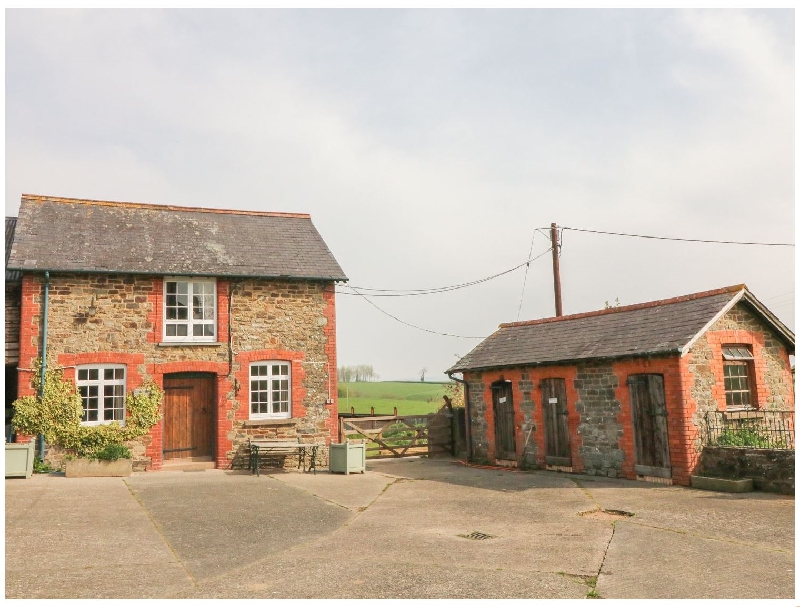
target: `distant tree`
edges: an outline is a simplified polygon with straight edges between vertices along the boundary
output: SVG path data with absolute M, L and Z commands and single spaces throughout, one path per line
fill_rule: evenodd
M 340 382 L 363 382 L 376 381 L 379 377 L 372 366 L 361 364 L 363 365 L 345 366 L 339 367 L 337 375 Z
M 608 301 L 605 301 L 604 305 L 604 309 L 606 309 L 615 308 L 620 306 L 619 298 L 615 298 L 615 302 L 613 304 Z
M 425 367 L 423 367 L 420 372 L 420 381 L 423 382 L 425 381 L 425 374 L 427 373 L 428 369 Z

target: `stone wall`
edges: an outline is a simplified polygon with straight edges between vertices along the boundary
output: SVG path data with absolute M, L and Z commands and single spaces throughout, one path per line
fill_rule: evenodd
M 216 378 L 217 424 L 214 434 L 217 467 L 231 467 L 238 461 L 250 437 L 277 436 L 329 442 L 336 428 L 337 408 L 335 317 L 335 297 L 332 283 L 304 281 L 217 280 L 217 342 L 205 344 L 163 343 L 163 278 L 145 276 L 60 274 L 51 276 L 48 321 L 48 357 L 67 369 L 65 375 L 74 379 L 74 365 L 105 363 L 126 364 L 126 388 L 128 393 L 150 378 L 162 386 L 165 374 L 188 372 L 212 373 Z M 249 364 L 260 360 L 285 360 L 291 363 L 292 391 L 292 418 L 284 420 L 249 420 Z M 43 290 L 41 277 L 28 275 L 23 278 L 23 324 L 21 333 L 20 394 L 31 393 L 32 363 L 39 354 Z M 160 468 L 162 461 L 162 427 L 158 425 L 131 446 L 137 467 Z
M 760 449 L 740 447 L 715 447 L 705 446 L 702 452 L 699 465 L 695 473 L 697 475 L 717 478 L 734 479 L 753 478 L 754 488 L 764 491 L 794 495 L 795 450 Z
M 578 394 L 578 401 L 575 408 L 580 417 L 578 432 L 583 440 L 579 451 L 586 474 L 614 477 L 622 476 L 622 463 L 625 459 L 625 453 L 620 447 L 619 440 L 623 433 L 622 425 L 618 421 L 621 405 L 617 399 L 615 393 L 619 383 L 610 363 L 591 363 L 577 366 L 577 377 L 574 383 Z

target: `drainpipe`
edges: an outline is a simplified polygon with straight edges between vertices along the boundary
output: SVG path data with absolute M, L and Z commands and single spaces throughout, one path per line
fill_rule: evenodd
M 447 373 L 448 377 L 452 380 L 463 385 L 464 391 L 465 419 L 465 437 L 467 448 L 467 462 L 472 460 L 473 453 L 471 437 L 471 424 L 469 410 L 469 389 L 466 381 L 453 376 L 453 374 Z
M 45 271 L 44 276 L 45 280 L 44 287 L 43 317 L 42 340 L 41 365 L 41 377 L 39 398 L 42 399 L 44 395 L 45 378 L 47 367 L 47 330 L 48 314 L 49 294 L 50 278 L 49 271 Z M 45 446 L 44 437 L 41 433 L 38 438 L 39 446 L 39 457 L 44 462 L 45 450 Z

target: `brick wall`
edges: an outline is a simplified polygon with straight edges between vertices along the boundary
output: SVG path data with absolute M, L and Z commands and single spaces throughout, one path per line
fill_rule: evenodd
M 48 322 L 48 353 L 64 368 L 66 377 L 73 378 L 75 364 L 110 363 L 126 364 L 128 393 L 149 378 L 163 387 L 164 374 L 187 372 L 206 372 L 216 376 L 216 429 L 214 436 L 217 467 L 231 467 L 249 437 L 273 434 L 329 442 L 336 428 L 336 346 L 335 295 L 333 283 L 255 280 L 217 280 L 217 344 L 163 344 L 163 278 L 126 275 L 88 275 L 66 274 L 51 276 Z M 285 360 L 291 363 L 292 390 L 291 395 L 292 418 L 287 420 L 249 420 L 249 363 L 262 360 Z M 22 300 L 20 394 L 33 394 L 31 383 L 33 360 L 39 355 L 43 278 L 27 274 L 22 281 Z M 163 420 L 146 436 L 132 444 L 137 466 L 156 470 L 162 466 Z

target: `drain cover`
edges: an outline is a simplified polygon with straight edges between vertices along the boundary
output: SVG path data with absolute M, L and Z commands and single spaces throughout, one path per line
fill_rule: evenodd
M 496 536 L 491 535 L 475 531 L 469 534 L 458 534 L 458 536 L 466 539 L 475 540 L 481 540 L 492 539 L 496 537 Z

